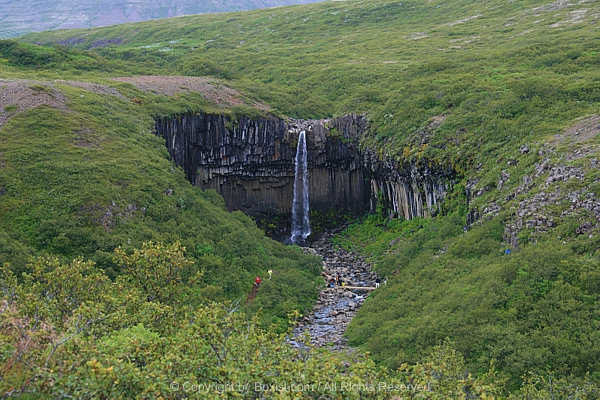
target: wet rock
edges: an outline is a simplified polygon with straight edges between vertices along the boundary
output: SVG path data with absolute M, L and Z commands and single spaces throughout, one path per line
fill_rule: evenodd
M 189 114 L 173 118 L 158 119 L 155 126 L 156 132 L 165 139 L 171 158 L 184 169 L 189 180 L 194 184 L 205 189 L 215 189 L 223 196 L 228 210 L 240 210 L 254 216 L 281 214 L 290 214 L 292 205 L 295 157 L 297 140 L 301 131 L 306 131 L 307 137 L 310 201 L 312 210 L 346 209 L 357 215 L 370 210 L 370 187 L 367 172 L 361 161 L 361 156 L 355 144 L 361 134 L 367 129 L 367 119 L 363 116 L 351 115 L 325 120 L 285 120 L 273 117 L 256 118 L 241 117 L 237 120 L 221 115 L 199 114 Z
M 343 336 L 346 328 L 370 292 L 365 290 L 350 290 L 346 288 L 337 286 L 333 288 L 326 288 L 320 293 L 319 298 L 312 312 L 300 321 L 294 331 L 296 337 L 306 331 L 310 334 L 312 344 L 319 347 L 326 347 L 333 350 L 347 350 L 346 340 Z M 328 238 L 320 238 L 313 243 L 312 248 L 317 249 L 323 257 L 324 269 L 323 276 L 328 277 L 335 276 L 339 274 L 343 279 L 347 286 L 353 282 L 357 285 L 368 286 L 373 286 L 376 275 L 372 272 L 369 264 L 356 254 L 347 252 L 342 250 L 335 252 Z
M 466 217 L 466 225 L 469 226 L 470 226 L 479 220 L 480 217 L 479 210 L 478 208 L 473 208 L 475 209 L 470 210 Z

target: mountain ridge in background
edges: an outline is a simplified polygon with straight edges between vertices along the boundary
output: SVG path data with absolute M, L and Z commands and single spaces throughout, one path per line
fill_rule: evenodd
M 245 0 L 237 1 L 229 0 L 207 1 L 179 0 L 164 0 L 150 3 L 139 0 L 128 0 L 124 1 L 108 0 L 102 1 L 68 2 L 64 0 L 53 0 L 49 1 L 29 0 L 18 1 L 12 0 L 0 1 L 0 39 L 16 37 L 32 32 L 60 29 L 87 28 L 137 22 L 154 19 L 159 19 L 185 15 L 196 14 L 240 11 L 281 6 L 312 3 L 320 0 Z

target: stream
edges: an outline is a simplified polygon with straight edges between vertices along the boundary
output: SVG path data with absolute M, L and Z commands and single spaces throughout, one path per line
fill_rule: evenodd
M 326 288 L 322 290 L 315 306 L 311 312 L 300 320 L 293 333 L 297 337 L 306 331 L 310 334 L 312 344 L 317 347 L 327 347 L 333 350 L 344 350 L 348 348 L 346 341 L 343 335 L 347 327 L 371 290 L 367 289 L 360 289 L 360 287 L 375 287 L 376 274 L 372 270 L 370 265 L 358 254 L 341 249 L 336 251 L 331 241 L 331 235 L 324 235 L 305 248 L 305 252 L 321 256 L 323 260 L 323 279 L 328 281 L 330 277 L 334 277 L 339 274 L 346 287 L 336 285 L 335 288 Z M 357 288 L 347 289 L 348 286 Z

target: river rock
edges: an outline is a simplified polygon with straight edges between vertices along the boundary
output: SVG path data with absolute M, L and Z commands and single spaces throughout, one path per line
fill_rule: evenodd
M 362 289 L 349 289 L 337 286 L 333 289 L 329 288 L 323 289 L 312 312 L 301 320 L 293 332 L 297 336 L 305 332 L 309 333 L 311 337 L 311 342 L 314 346 L 340 350 L 348 349 L 343 335 L 346 328 L 370 291 Z M 370 265 L 356 254 L 342 250 L 335 252 L 328 235 L 315 240 L 310 247 L 316 250 L 323 258 L 324 269 L 323 273 L 324 277 L 340 275 L 347 286 L 353 285 L 369 287 L 373 287 L 376 275 L 371 269 Z

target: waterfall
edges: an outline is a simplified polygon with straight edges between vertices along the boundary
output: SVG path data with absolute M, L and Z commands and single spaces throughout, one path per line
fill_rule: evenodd
M 291 243 L 297 243 L 300 239 L 305 240 L 310 234 L 309 209 L 308 177 L 307 158 L 307 153 L 305 131 L 301 131 L 298 140 L 297 151 L 295 161 L 295 175 L 293 195 L 292 220 L 292 226 Z

